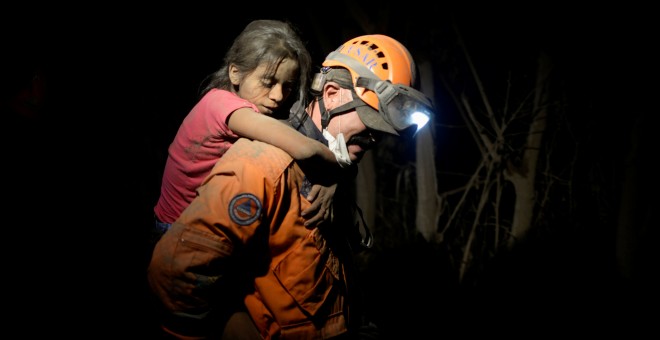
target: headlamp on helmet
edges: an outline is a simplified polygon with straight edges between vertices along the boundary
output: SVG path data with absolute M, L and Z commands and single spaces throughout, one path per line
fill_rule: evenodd
M 359 77 L 356 82 L 356 86 L 364 87 L 371 90 L 376 93 L 379 101 L 379 112 L 384 115 L 385 120 L 397 130 L 402 131 L 416 124 L 416 133 L 428 123 L 433 107 L 431 102 L 425 95 L 411 87 L 399 84 L 393 84 L 389 81 L 377 80 L 370 78 Z

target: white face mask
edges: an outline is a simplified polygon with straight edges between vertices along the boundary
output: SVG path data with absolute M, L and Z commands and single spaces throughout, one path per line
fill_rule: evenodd
M 330 150 L 335 154 L 337 161 L 342 168 L 349 166 L 352 164 L 347 148 L 343 133 L 339 133 L 335 139 L 326 128 L 323 131 L 323 135 L 328 141 Z

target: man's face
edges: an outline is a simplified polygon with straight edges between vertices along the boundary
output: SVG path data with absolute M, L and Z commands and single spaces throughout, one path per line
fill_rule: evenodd
M 363 123 L 359 117 L 356 110 L 354 109 L 348 112 L 334 116 L 330 120 L 327 127 L 328 131 L 335 137 L 340 133 L 343 133 L 347 146 L 350 158 L 352 162 L 359 162 L 362 158 L 367 150 L 371 149 L 378 141 L 378 137 L 375 131 L 368 129 Z M 339 102 L 336 106 L 342 105 L 349 102 L 353 99 L 351 90 L 341 89 L 342 91 Z

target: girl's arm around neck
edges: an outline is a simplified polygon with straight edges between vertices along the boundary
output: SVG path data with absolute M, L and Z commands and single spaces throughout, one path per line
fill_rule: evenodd
M 337 165 L 336 157 L 328 147 L 322 143 L 307 137 L 284 123 L 264 114 L 259 113 L 247 108 L 242 108 L 237 110 L 229 116 L 227 124 L 232 131 L 238 135 L 247 138 L 264 142 L 280 148 L 292 156 L 295 160 L 302 161 L 308 160 L 317 156 L 326 162 Z

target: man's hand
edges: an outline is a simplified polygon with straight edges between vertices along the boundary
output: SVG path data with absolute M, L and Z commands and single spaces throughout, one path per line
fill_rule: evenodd
M 306 219 L 305 226 L 314 226 L 330 220 L 332 215 L 332 202 L 337 183 L 326 186 L 317 184 L 313 185 L 306 199 L 311 202 L 310 207 L 302 211 L 302 217 Z

